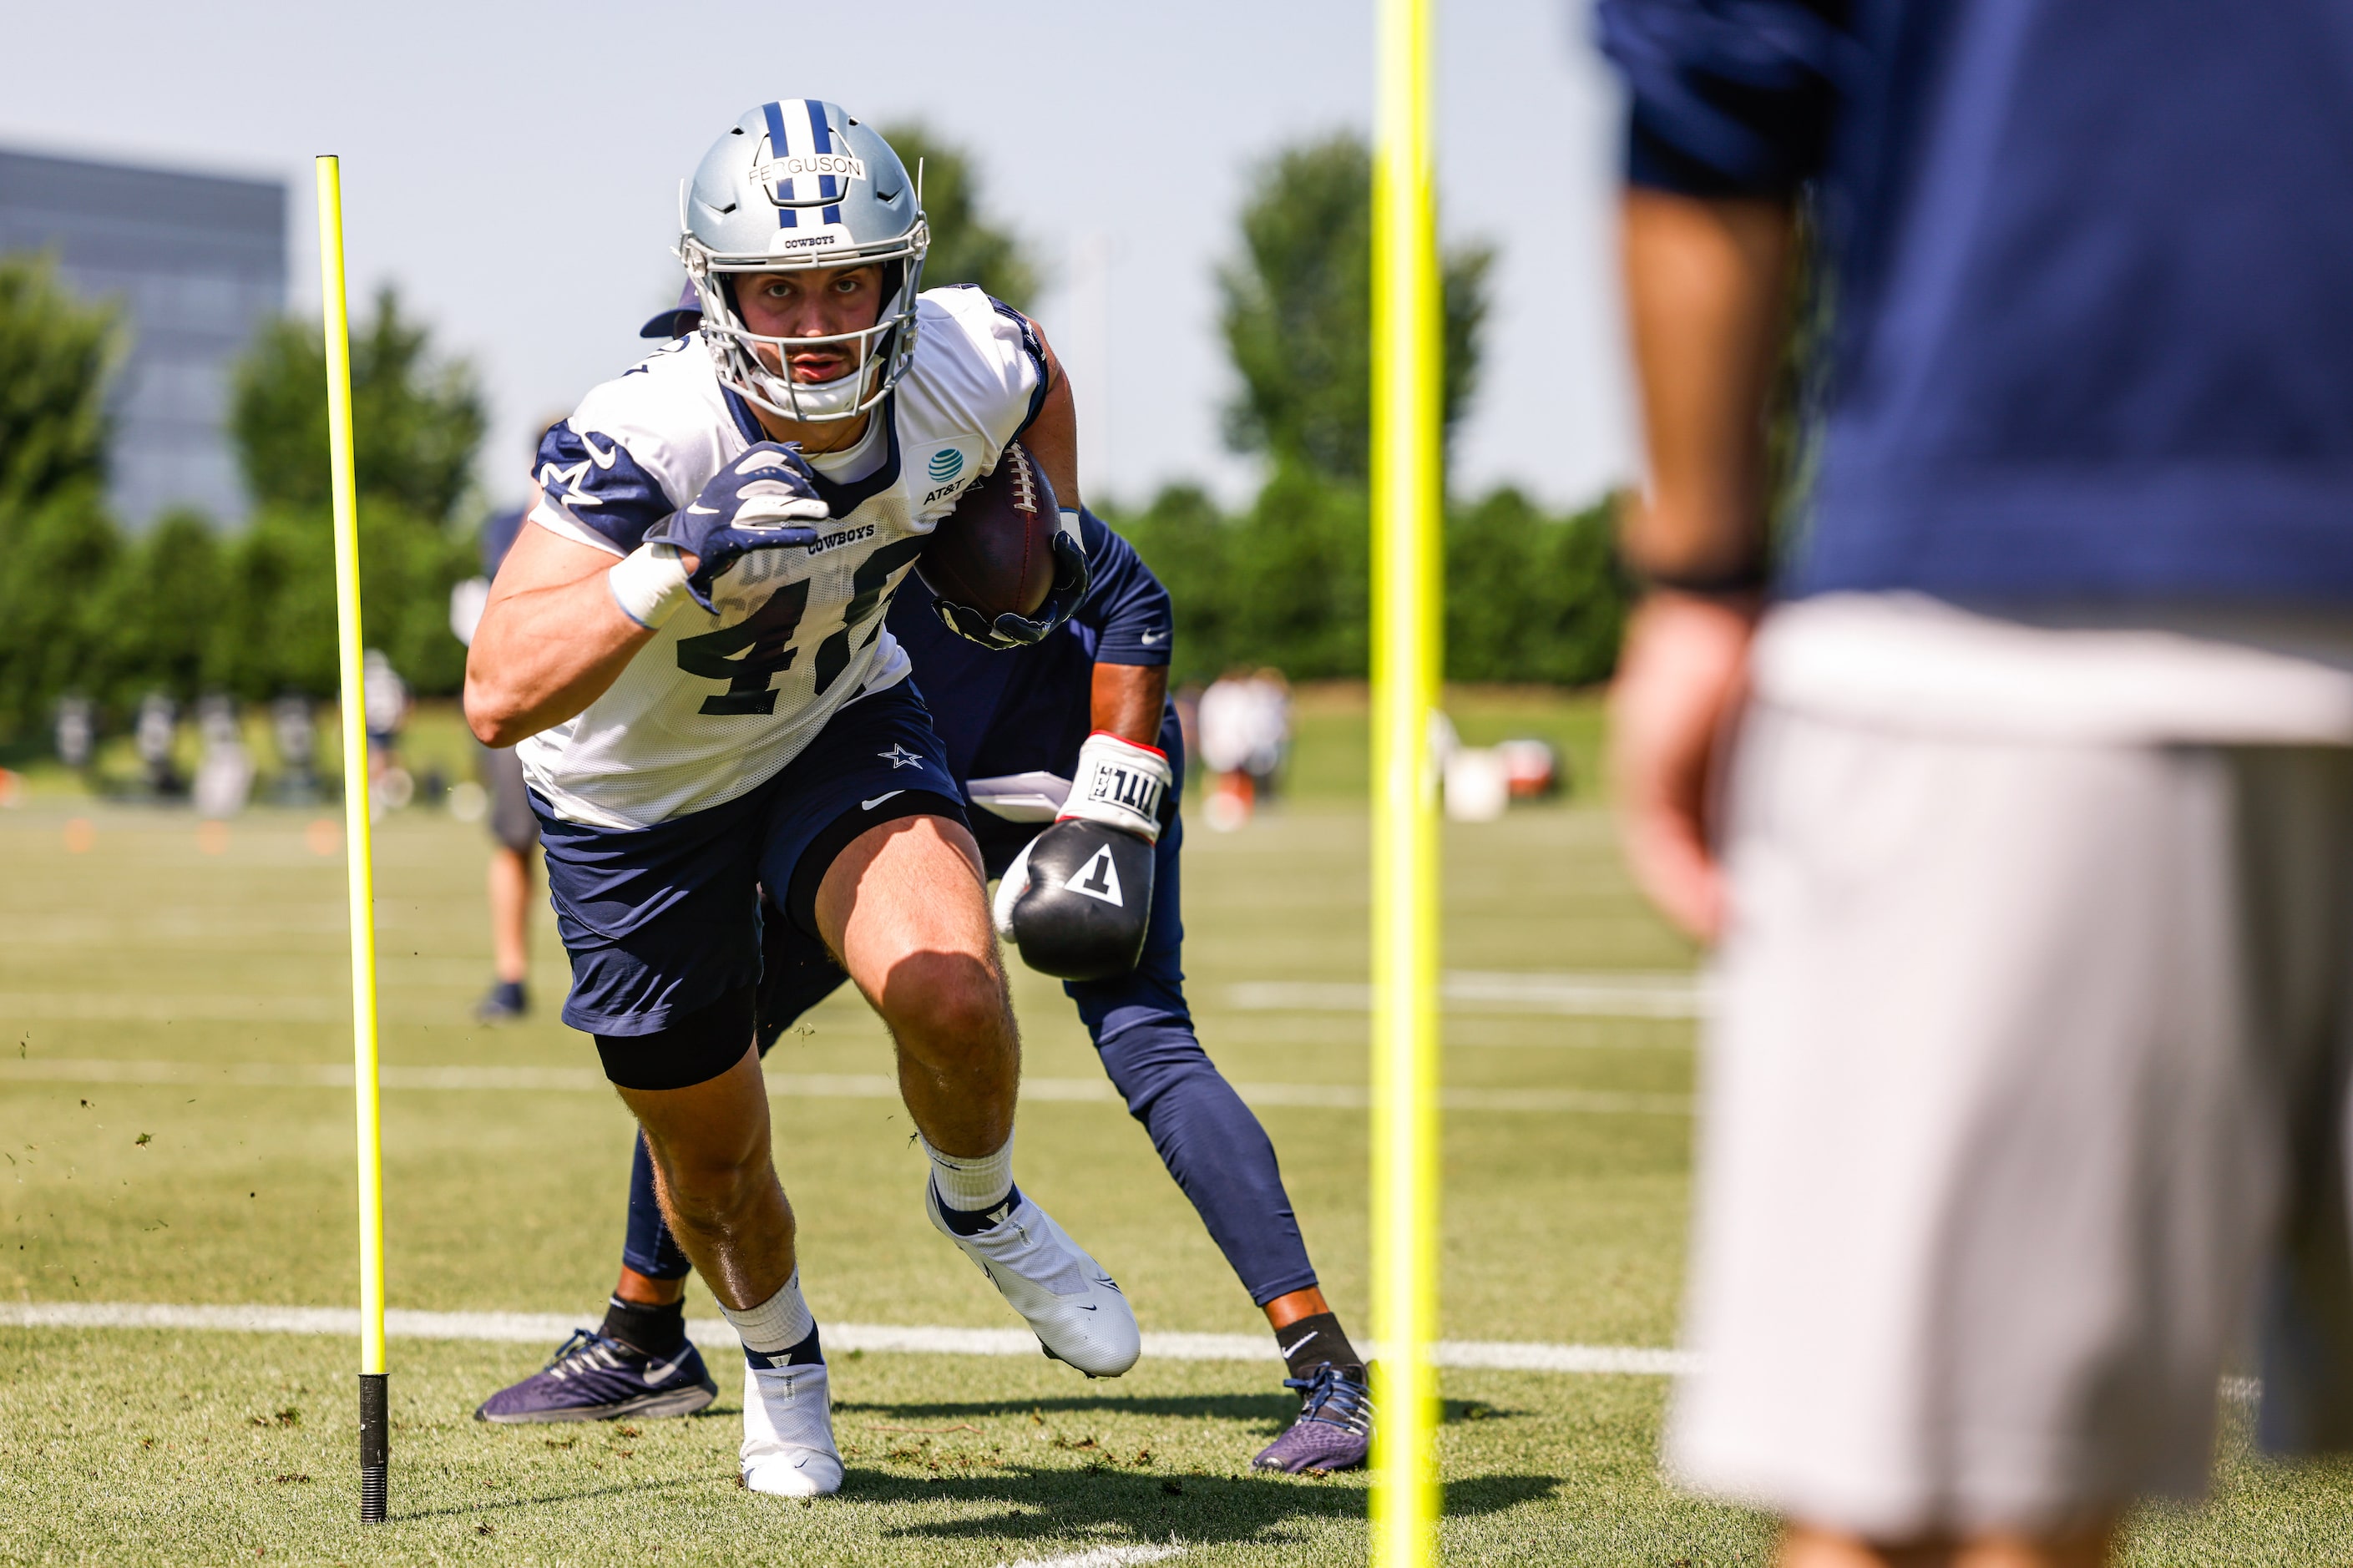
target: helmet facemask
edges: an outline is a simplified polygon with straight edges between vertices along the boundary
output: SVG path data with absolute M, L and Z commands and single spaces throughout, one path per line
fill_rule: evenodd
M 919 219 L 912 232 L 889 245 L 791 258 L 717 254 L 708 249 L 691 233 L 682 236 L 679 250 L 702 308 L 702 331 L 712 346 L 723 382 L 753 403 L 786 419 L 812 423 L 854 418 L 880 402 L 902 374 L 914 344 L 920 278 L 928 242 L 928 227 Z M 841 333 L 803 338 L 771 337 L 754 333 L 745 324 L 733 298 L 733 280 L 736 276 L 798 271 L 829 271 L 879 263 L 884 266 L 885 288 L 881 310 L 873 326 Z M 848 345 L 856 368 L 828 383 L 795 383 L 789 374 L 789 354 L 810 347 Z M 771 369 L 758 351 L 764 348 L 775 355 L 777 369 Z
M 681 236 L 677 251 L 702 307 L 702 327 L 723 383 L 763 409 L 797 423 L 856 418 L 884 398 L 903 373 L 914 348 L 922 269 L 929 241 L 919 189 L 884 138 L 828 102 L 787 99 L 749 111 L 712 148 L 681 194 Z M 874 324 L 850 331 L 807 338 L 768 337 L 751 331 L 735 300 L 733 282 L 739 275 L 830 271 L 877 264 L 883 268 L 883 302 Z M 789 355 L 814 348 L 845 351 L 856 368 L 828 383 L 795 383 Z

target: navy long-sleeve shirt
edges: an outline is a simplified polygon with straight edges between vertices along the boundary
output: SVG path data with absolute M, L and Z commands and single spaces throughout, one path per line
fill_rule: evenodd
M 2322 0 L 1600 0 L 1602 39 L 1630 88 L 1630 180 L 1702 196 L 1818 195 L 1835 317 L 1820 472 L 1809 530 L 1790 561 L 1790 592 L 1910 589 L 1974 602 L 2353 603 L 2353 5 Z

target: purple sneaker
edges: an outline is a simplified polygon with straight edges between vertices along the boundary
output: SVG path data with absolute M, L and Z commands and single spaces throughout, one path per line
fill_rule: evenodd
M 476 1419 L 499 1424 L 524 1424 L 684 1415 L 701 1411 L 714 1401 L 718 1388 L 691 1341 L 669 1358 L 651 1357 L 596 1331 L 577 1329 L 540 1372 L 495 1394 L 476 1410 Z
M 1325 1363 L 1306 1379 L 1287 1379 L 1284 1385 L 1302 1392 L 1302 1409 L 1292 1426 L 1252 1460 L 1254 1469 L 1296 1474 L 1305 1471 L 1327 1472 L 1356 1468 L 1366 1461 L 1374 1411 L 1363 1366 Z

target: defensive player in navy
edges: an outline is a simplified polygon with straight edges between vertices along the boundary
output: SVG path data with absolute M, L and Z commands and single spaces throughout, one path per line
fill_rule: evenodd
M 987 652 L 944 630 L 918 584 L 894 601 L 886 617 L 929 700 L 949 771 L 961 782 L 989 876 L 999 879 L 998 929 L 1049 973 L 1091 975 L 1065 982 L 1111 1077 L 1271 1328 L 1302 1404 L 1297 1420 L 1258 1458 L 1260 1467 L 1290 1471 L 1345 1468 L 1364 1461 L 1372 1417 L 1361 1362 L 1320 1290 L 1267 1135 L 1198 1043 L 1182 989 L 1176 795 L 1185 773 L 1181 731 L 1166 691 L 1172 629 L 1167 593 L 1127 543 L 1089 512 L 1081 533 L 1093 584 L 1067 626 L 1029 651 Z M 485 1402 L 483 1419 L 520 1423 L 688 1414 L 707 1406 L 717 1392 L 685 1334 L 681 1304 L 690 1263 L 667 1229 L 656 1199 L 654 1165 L 638 1141 L 620 1274 L 599 1331 L 575 1334 L 546 1368 Z M 762 1051 L 846 978 L 826 950 L 791 921 L 769 921 L 757 1026 Z M 646 325 L 648 337 L 691 335 L 700 319 L 691 298 Z M 1134 782 L 1145 797 L 1124 816 L 1090 805 L 1090 797 L 1127 793 L 1101 781 Z M 1084 875 L 1100 857 L 1112 865 L 1108 877 Z
M 1119 1375 L 1139 1353 L 1134 1319 L 1110 1277 L 1011 1181 L 1018 1050 L 974 841 L 953 773 L 882 612 L 961 485 L 929 477 L 953 467 L 968 485 L 1020 435 L 1060 495 L 1078 504 L 1071 391 L 1032 324 L 972 289 L 918 293 L 927 235 L 909 173 L 881 137 L 830 103 L 785 100 L 749 111 L 711 148 L 684 194 L 680 251 L 702 307 L 702 327 L 592 392 L 540 448 L 541 500 L 498 574 L 469 656 L 466 712 L 485 744 L 517 746 L 541 821 L 551 892 L 574 972 L 564 1019 L 594 1036 L 607 1073 L 638 1120 L 668 1227 L 743 1338 L 747 1363 L 742 1478 L 753 1490 L 806 1497 L 841 1482 L 818 1333 L 799 1289 L 792 1214 L 776 1174 L 754 1019 L 762 942 L 757 888 L 773 889 L 782 919 L 834 958 L 882 1016 L 896 1043 L 901 1090 L 931 1159 L 926 1201 L 934 1223 L 985 1269 L 1052 1354 L 1092 1375 Z M 1024 634 L 1043 637 L 1085 590 L 1074 537 L 1055 535 L 1056 592 Z

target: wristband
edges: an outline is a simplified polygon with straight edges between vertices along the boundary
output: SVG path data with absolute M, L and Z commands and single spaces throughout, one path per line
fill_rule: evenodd
M 1082 515 L 1079 509 L 1064 507 L 1059 509 L 1059 521 L 1061 531 L 1069 536 L 1074 545 L 1078 545 L 1083 553 L 1083 541 L 1082 531 Z
M 1157 843 L 1161 805 L 1174 778 L 1166 754 L 1156 748 L 1136 744 L 1107 731 L 1096 731 L 1082 745 L 1070 792 L 1056 820 L 1088 819 L 1134 834 L 1150 843 Z
M 607 571 L 608 586 L 617 605 L 628 618 L 649 629 L 658 629 L 690 596 L 688 575 L 675 545 L 647 542 Z

